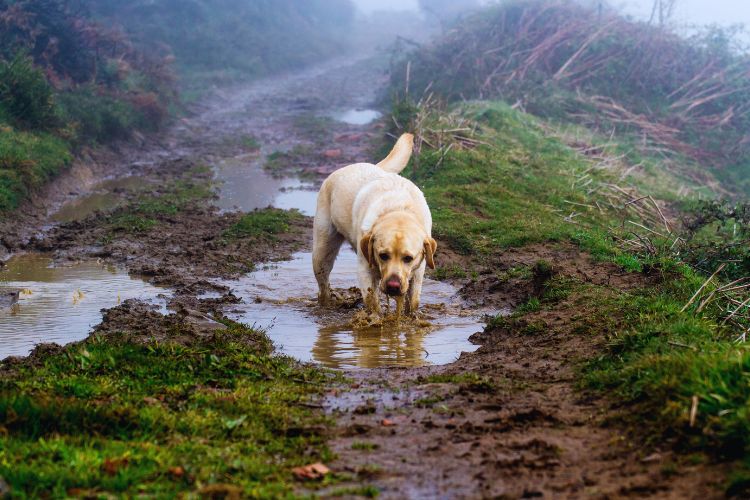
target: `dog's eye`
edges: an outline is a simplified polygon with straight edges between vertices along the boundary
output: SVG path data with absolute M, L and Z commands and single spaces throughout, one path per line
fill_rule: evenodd
M 413 257 L 411 256 L 404 256 L 403 259 L 404 262 L 407 263 L 407 264 L 412 262 L 413 261 Z
M 381 253 L 380 255 L 379 253 L 379 258 L 383 261 L 388 261 L 390 257 L 389 254 L 385 253 Z

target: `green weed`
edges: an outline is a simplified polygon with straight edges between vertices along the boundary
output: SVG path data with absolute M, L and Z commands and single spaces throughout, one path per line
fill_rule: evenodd
M 272 208 L 259 210 L 244 215 L 240 220 L 224 232 L 224 237 L 231 239 L 254 237 L 267 237 L 283 233 L 288 232 L 292 223 L 297 220 L 301 219 L 302 215 L 296 211 L 288 211 Z
M 363 442 L 357 442 L 352 443 L 351 447 L 353 450 L 366 451 L 372 451 L 377 449 L 380 447 L 377 443 Z
M 71 163 L 72 157 L 69 144 L 63 140 L 47 133 L 37 133 L 16 131 L 10 127 L 0 124 L 0 213 L 8 211 L 18 207 L 19 203 L 32 193 L 61 172 Z

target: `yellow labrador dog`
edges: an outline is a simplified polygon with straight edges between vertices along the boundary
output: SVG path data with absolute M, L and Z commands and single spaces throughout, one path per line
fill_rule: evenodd
M 323 306 L 330 302 L 332 295 L 329 282 L 329 276 L 342 243 L 347 240 L 358 253 L 358 282 L 366 307 L 370 312 L 379 314 L 381 293 L 396 298 L 399 306 L 406 297 L 406 312 L 415 313 L 419 305 L 425 267 L 434 268 L 434 255 L 437 245 L 431 236 L 432 218 L 423 194 L 412 182 L 398 175 L 406 166 L 412 154 L 413 138 L 412 134 L 403 134 L 387 157 L 376 165 L 361 163 L 350 165 L 331 174 L 324 182 L 319 193 L 314 223 L 313 266 L 319 289 L 319 301 Z

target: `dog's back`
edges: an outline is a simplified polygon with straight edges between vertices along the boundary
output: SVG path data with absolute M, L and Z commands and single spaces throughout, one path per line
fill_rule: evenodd
M 397 193 L 401 192 L 402 199 L 412 200 L 418 204 L 424 204 L 424 209 L 429 213 L 420 190 L 408 180 L 398 175 L 407 165 L 411 156 L 413 147 L 413 134 L 403 134 L 396 143 L 388 156 L 376 165 L 365 163 L 352 164 L 334 172 L 325 180 L 320 190 L 317 205 L 316 219 L 329 221 L 353 245 L 357 236 L 352 229 L 359 224 L 352 224 L 357 219 L 361 219 L 360 209 L 363 204 L 370 205 L 379 198 L 399 197 Z M 417 210 L 421 213 L 425 210 Z

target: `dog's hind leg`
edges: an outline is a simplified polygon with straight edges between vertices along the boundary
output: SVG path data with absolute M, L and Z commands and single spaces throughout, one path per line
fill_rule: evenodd
M 313 230 L 313 253 L 312 257 L 314 274 L 318 284 L 319 290 L 318 300 L 321 305 L 327 305 L 331 303 L 332 293 L 330 286 L 329 277 L 340 249 L 344 241 L 344 237 L 339 233 L 331 223 L 326 209 L 319 206 L 315 218 Z

